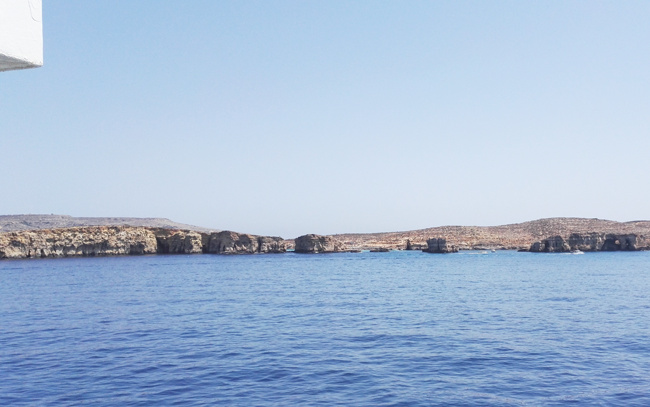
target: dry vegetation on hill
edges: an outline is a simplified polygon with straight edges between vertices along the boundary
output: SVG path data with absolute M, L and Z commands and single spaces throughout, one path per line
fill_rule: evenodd
M 377 247 L 405 248 L 407 239 L 416 244 L 425 244 L 428 238 L 445 238 L 453 244 L 463 249 L 481 249 L 485 248 L 508 249 L 516 249 L 527 248 L 534 242 L 550 236 L 560 235 L 567 238 L 571 233 L 586 233 L 590 232 L 611 233 L 633 233 L 643 236 L 650 236 L 650 221 L 619 222 L 599 219 L 571 218 L 549 218 L 515 224 L 483 227 L 471 226 L 444 226 L 411 231 L 359 234 L 339 234 L 334 237 L 345 242 L 347 246 L 364 248 Z
M 218 230 L 179 223 L 163 218 L 142 218 L 120 217 L 74 217 L 66 215 L 46 215 L 30 214 L 28 215 L 4 215 L 0 216 L 0 233 L 28 230 L 55 229 L 75 227 L 98 226 L 120 226 L 147 227 L 190 230 L 205 233 L 210 233 Z
M 426 246 L 426 240 L 430 238 L 445 238 L 452 244 L 462 249 L 528 249 L 532 243 L 553 236 L 561 236 L 566 239 L 572 233 L 587 233 L 591 232 L 625 234 L 631 233 L 650 238 L 650 221 L 619 222 L 599 219 L 571 218 L 549 218 L 515 224 L 483 227 L 473 226 L 443 226 L 417 230 L 397 232 L 333 235 L 336 239 L 344 243 L 347 249 L 369 249 L 381 247 L 397 249 L 404 249 L 408 239 L 412 244 Z M 204 233 L 216 232 L 216 230 L 177 223 L 165 218 L 80 218 L 62 215 L 9 215 L 0 217 L 0 232 L 94 226 L 126 226 L 189 230 Z M 287 248 L 292 248 L 294 240 L 286 240 Z

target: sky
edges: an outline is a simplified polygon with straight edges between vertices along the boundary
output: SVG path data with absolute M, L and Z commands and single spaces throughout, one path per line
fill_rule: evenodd
M 268 1 L 126 1 L 48 0 L 43 3 L 44 67 L 0 73 L 0 214 L 65 214 L 75 216 L 163 217 L 193 225 L 289 238 L 308 233 L 324 234 L 410 230 L 445 225 L 497 225 L 557 216 L 598 218 L 624 221 L 650 218 L 650 2 L 644 1 Z

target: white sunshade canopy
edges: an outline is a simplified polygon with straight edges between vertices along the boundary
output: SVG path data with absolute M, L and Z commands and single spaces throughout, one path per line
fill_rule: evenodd
M 43 65 L 43 44 L 42 21 L 42 0 L 0 0 L 0 71 L 38 67 Z

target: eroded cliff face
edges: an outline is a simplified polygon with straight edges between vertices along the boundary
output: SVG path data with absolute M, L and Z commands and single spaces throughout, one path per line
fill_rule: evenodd
M 277 237 L 273 237 L 262 236 L 258 237 L 259 249 L 258 249 L 260 253 L 282 253 L 286 252 L 286 245 L 284 239 Z
M 561 236 L 566 240 L 572 233 L 587 234 L 593 232 L 609 234 L 633 234 L 650 237 L 650 221 L 617 222 L 597 219 L 575 218 L 550 218 L 521 223 L 489 227 L 467 226 L 443 226 L 417 230 L 381 233 L 369 233 L 357 234 L 353 233 L 334 235 L 333 237 L 345 243 L 350 247 L 390 247 L 396 249 L 404 248 L 409 239 L 412 245 L 416 244 L 426 246 L 426 240 L 430 238 L 445 238 L 462 250 L 480 250 L 491 249 L 528 250 L 532 244 L 552 236 Z
M 448 243 L 445 238 L 432 238 L 427 240 L 427 248 L 422 250 L 423 252 L 432 253 L 453 253 L 458 252 L 458 248 Z
M 224 254 L 250 254 L 257 253 L 258 251 L 259 244 L 256 236 L 228 231 L 225 231 L 211 234 L 208 246 L 207 253 Z
M 157 241 L 157 253 L 164 254 L 194 254 L 203 253 L 206 240 L 207 234 L 186 230 L 165 229 L 159 228 L 153 230 Z
M 424 244 L 413 243 L 409 240 L 411 239 L 407 239 L 405 250 L 411 251 L 412 250 L 423 250 L 427 249 L 428 245 Z
M 202 253 L 225 254 L 284 253 L 286 249 L 284 239 L 277 237 L 258 236 L 231 232 L 221 232 L 209 234 L 186 230 L 121 226 L 109 227 L 99 226 L 0 233 L 0 259 L 88 256 L 128 255 L 151 254 L 197 254 Z
M 0 234 L 0 258 L 33 258 L 56 257 L 92 256 L 152 254 L 157 253 L 157 244 L 156 237 L 153 231 L 145 228 L 133 227 L 84 227 L 76 228 L 15 232 Z
M 569 244 L 560 236 L 554 236 L 532 244 L 529 251 L 534 252 L 566 252 L 571 251 Z
M 567 244 L 569 245 L 569 248 L 574 248 L 574 250 L 587 251 L 598 251 L 602 250 L 603 245 L 605 241 L 605 234 L 599 233 L 588 233 L 582 234 L 574 233 L 569 236 Z
M 650 249 L 648 240 L 643 236 L 639 236 L 635 234 L 625 234 L 599 233 L 594 232 L 590 233 L 573 233 L 566 240 L 559 236 L 555 236 L 533 243 L 528 251 L 533 252 L 566 252 L 579 250 L 580 251 L 629 251 L 646 250 Z
M 295 253 L 328 253 L 345 251 L 345 247 L 344 244 L 330 236 L 325 236 L 313 234 L 307 234 L 299 237 L 295 239 Z
M 283 253 L 287 251 L 283 239 L 278 237 L 269 237 L 244 234 L 228 231 L 213 233 L 210 236 L 206 252 L 216 254 L 244 254 L 267 253 Z

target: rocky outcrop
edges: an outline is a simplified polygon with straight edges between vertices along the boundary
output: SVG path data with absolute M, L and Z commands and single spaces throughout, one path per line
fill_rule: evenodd
M 207 252 L 215 254 L 250 254 L 257 253 L 259 245 L 258 240 L 256 236 L 228 231 L 219 232 L 211 234 Z
M 426 244 L 422 244 L 412 243 L 410 239 L 407 239 L 406 246 L 405 250 L 410 250 L 408 251 L 415 250 L 424 250 L 428 247 L 427 246 Z
M 161 228 L 153 230 L 157 241 L 157 253 L 166 254 L 196 254 L 204 252 L 204 248 L 207 242 L 206 239 L 209 235 L 187 230 L 164 229 Z
M 555 236 L 533 243 L 528 251 L 533 252 L 567 252 L 579 250 L 580 251 L 627 251 L 648 250 L 648 243 L 644 237 L 633 234 L 627 234 L 601 233 L 592 232 L 588 233 L 572 233 L 566 240 L 559 236 Z
M 286 250 L 283 239 L 278 237 L 269 237 L 244 234 L 228 231 L 213 233 L 210 236 L 206 252 L 216 254 L 243 254 L 266 253 L 284 253 Z
M 448 243 L 445 238 L 432 238 L 427 240 L 427 248 L 422 250 L 423 252 L 432 253 L 453 253 L 458 252 L 458 248 Z
M 533 243 L 530 248 L 530 252 L 566 252 L 571 251 L 569 244 L 560 236 L 553 236 L 538 242 Z
M 569 236 L 568 241 L 569 248 L 574 250 L 587 251 L 600 251 L 602 250 L 606 235 L 602 233 L 574 233 Z
M 632 234 L 606 234 L 603 245 L 601 249 L 603 251 L 627 251 L 648 250 L 647 243 L 643 237 Z
M 226 254 L 284 253 L 286 249 L 282 238 L 250 235 L 233 232 L 217 232 L 209 234 L 186 230 L 121 226 L 109 227 L 101 226 L 97 227 L 88 227 L 25 231 L 5 233 L 0 233 L 0 259 L 85 256 L 133 255 L 142 254 L 194 254 L 203 253 Z
M 543 240 L 550 236 L 562 236 L 565 240 L 573 233 L 581 234 L 595 232 L 610 234 L 633 234 L 650 237 L 650 221 L 642 221 L 620 222 L 596 219 L 574 218 L 550 218 L 515 224 L 496 226 L 443 226 L 416 230 L 396 232 L 355 234 L 353 233 L 336 235 L 332 237 L 347 243 L 349 247 L 360 247 L 379 246 L 396 248 L 404 248 L 407 244 L 407 240 L 424 243 L 429 238 L 445 238 L 462 250 L 489 248 L 502 249 L 529 249 L 532 243 Z
M 307 234 L 299 237 L 295 239 L 295 253 L 323 253 L 342 252 L 346 250 L 344 244 L 330 236 L 325 236 L 313 234 Z
M 258 236 L 258 249 L 259 253 L 286 253 L 286 246 L 283 238 L 278 237 Z
M 33 258 L 56 257 L 95 256 L 153 254 L 157 252 L 157 244 L 156 237 L 153 231 L 145 228 L 133 227 L 84 227 L 76 228 L 15 232 L 0 234 L 0 258 Z

